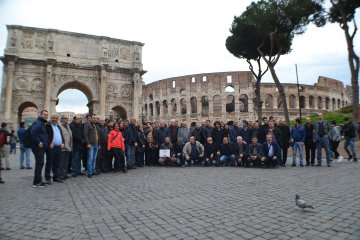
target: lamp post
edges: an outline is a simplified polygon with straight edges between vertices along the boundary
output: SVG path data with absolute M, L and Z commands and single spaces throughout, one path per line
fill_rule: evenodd
M 299 104 L 298 102 L 299 106 L 299 110 L 300 120 L 302 123 L 302 119 L 301 106 L 301 101 L 300 92 L 300 88 L 298 79 L 298 75 L 297 64 L 295 64 L 296 71 L 297 85 L 298 94 Z

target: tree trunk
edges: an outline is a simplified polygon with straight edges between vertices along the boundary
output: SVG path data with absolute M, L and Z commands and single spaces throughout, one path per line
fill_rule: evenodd
M 285 119 L 285 120 L 289 127 L 290 122 L 288 109 L 287 105 L 286 96 L 284 90 L 284 89 L 277 76 L 275 72 L 274 68 L 271 63 L 269 66 L 268 66 L 273 79 L 278 90 L 280 98 L 283 104 L 283 108 Z
M 354 30 L 351 36 L 349 32 L 349 27 L 347 21 L 347 15 L 343 5 L 340 0 L 337 5 L 333 0 L 331 0 L 333 7 L 337 9 L 341 16 L 342 22 L 339 26 L 344 30 L 348 51 L 348 60 L 350 69 L 351 77 L 352 100 L 353 118 L 353 122 L 356 123 L 360 122 L 359 101 L 359 85 L 358 81 L 359 75 L 359 58 L 356 54 L 354 50 L 354 38 L 356 34 L 357 30 L 357 26 L 354 17 L 353 21 L 354 25 Z
M 261 121 L 262 117 L 262 111 L 263 101 L 261 99 L 260 87 L 261 77 L 257 77 L 255 87 L 255 97 L 254 102 L 255 104 L 258 117 L 258 120 Z
M 349 33 L 349 29 L 346 21 L 345 19 L 345 24 L 343 27 L 345 33 L 348 50 L 348 59 L 351 75 L 352 100 L 353 110 L 353 122 L 356 123 L 360 122 L 359 109 L 359 85 L 358 81 L 359 73 L 359 58 L 354 51 L 353 38 Z M 356 26 L 354 23 L 355 27 L 355 32 L 356 30 Z

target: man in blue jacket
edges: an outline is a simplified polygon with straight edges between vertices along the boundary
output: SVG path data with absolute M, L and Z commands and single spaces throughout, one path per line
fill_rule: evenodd
M 35 170 L 34 174 L 33 187 L 45 187 L 46 184 L 42 181 L 42 176 L 41 176 L 44 165 L 44 156 L 45 150 L 48 146 L 48 136 L 45 124 L 47 123 L 48 114 L 48 110 L 42 110 L 39 117 L 37 119 L 33 124 L 31 130 L 30 137 L 31 135 L 31 148 L 33 153 L 35 157 Z
M 278 163 L 278 162 L 280 159 L 280 150 L 279 146 L 276 141 L 273 141 L 272 134 L 267 134 L 266 137 L 267 141 L 262 144 L 263 151 L 263 155 L 261 158 L 261 162 L 263 162 L 263 166 L 270 167 L 277 167 Z
M 293 162 L 292 167 L 296 167 L 296 155 L 298 151 L 300 155 L 300 166 L 302 167 L 304 166 L 303 153 L 303 147 L 305 139 L 305 129 L 301 122 L 300 118 L 298 118 L 295 120 L 295 124 L 291 129 L 291 138 L 290 140 L 293 146 Z

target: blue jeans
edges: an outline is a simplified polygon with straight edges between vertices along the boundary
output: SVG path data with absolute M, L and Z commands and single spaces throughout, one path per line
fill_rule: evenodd
M 227 163 L 233 163 L 235 161 L 235 157 L 233 153 L 232 155 L 222 155 L 220 158 L 220 164 Z
M 301 143 L 302 142 L 294 142 L 293 145 L 293 164 L 297 165 L 296 164 L 296 156 L 297 152 L 299 152 L 300 158 L 300 165 L 303 165 L 304 164 L 303 153 L 303 147 Z
M 127 168 L 131 168 L 133 166 L 133 162 L 132 157 L 133 147 L 131 145 L 125 144 L 125 148 L 126 164 Z
M 47 157 L 46 156 L 45 172 L 45 176 L 46 180 L 52 179 L 51 178 L 51 172 L 52 170 L 53 179 L 59 179 L 59 171 L 60 153 L 60 146 L 55 146 L 51 149 L 47 149 L 46 153 Z
M 30 167 L 30 158 L 31 148 L 25 148 L 23 144 L 20 144 L 20 151 L 19 166 L 21 167 L 25 166 L 23 165 L 24 163 L 24 154 L 25 156 L 26 166 L 27 168 Z
M 91 174 L 95 173 L 95 164 L 97 156 L 98 150 L 98 144 L 94 144 L 93 146 L 92 144 L 90 148 L 87 148 L 87 174 L 89 175 L 93 175 Z
M 356 154 L 355 147 L 356 138 L 355 137 L 353 138 L 346 138 L 344 145 L 344 148 L 345 150 L 349 156 L 354 156 L 352 157 L 356 158 Z M 350 147 L 350 152 L 349 150 Z
M 81 151 L 77 150 L 74 150 L 72 153 L 71 165 L 72 165 L 71 169 L 72 171 L 72 175 L 75 176 L 81 174 Z
M 320 139 L 316 141 L 317 151 L 317 161 L 319 165 L 321 165 L 322 159 L 322 147 L 324 147 L 326 154 L 327 165 L 328 164 L 330 164 L 330 149 L 329 138 L 327 137 L 321 137 L 323 138 L 318 138 Z

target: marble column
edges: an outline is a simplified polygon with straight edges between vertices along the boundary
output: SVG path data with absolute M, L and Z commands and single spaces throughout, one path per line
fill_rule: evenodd
M 51 96 L 52 88 L 51 90 L 52 85 L 52 81 L 51 79 L 53 66 L 50 64 L 48 64 L 46 70 L 45 88 L 45 96 L 44 109 L 48 111 L 49 111 L 50 115 L 54 112 L 51 112 Z
M 6 74 L 7 78 L 6 93 L 5 104 L 4 113 L 4 117 L 6 120 L 10 120 L 11 116 L 12 95 L 12 93 L 14 80 L 15 62 L 13 61 L 9 61 L 7 65 L 7 72 Z
M 107 116 L 106 115 L 106 79 L 106 73 L 107 73 L 105 68 L 101 68 L 100 80 L 100 84 L 99 109 L 99 115 L 103 117 Z
M 141 113 L 139 109 L 139 98 L 143 97 L 142 96 L 142 80 L 140 74 L 137 72 L 136 71 L 133 75 L 134 88 L 133 91 L 133 116 L 131 116 L 135 119 L 141 119 L 140 115 Z M 154 104 L 153 106 L 153 110 L 155 110 L 156 106 Z M 153 96 L 155 96 L 154 93 Z M 154 112 L 155 114 L 155 111 Z

